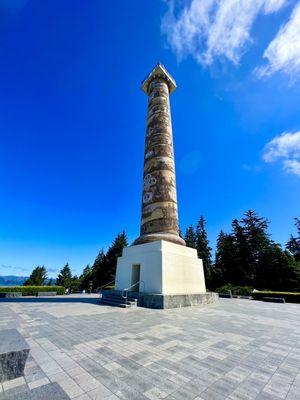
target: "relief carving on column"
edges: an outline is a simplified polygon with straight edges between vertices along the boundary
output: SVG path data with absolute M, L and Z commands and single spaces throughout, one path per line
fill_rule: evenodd
M 144 162 L 142 205 L 141 236 L 136 240 L 134 244 L 140 244 L 155 240 L 166 240 L 183 245 L 185 245 L 184 240 L 178 236 L 178 219 L 176 185 L 174 159 L 173 139 L 171 121 L 169 98 L 169 94 L 176 89 L 176 85 L 173 79 L 168 73 L 162 65 L 158 64 L 143 83 L 143 90 L 148 94 L 148 107 Z

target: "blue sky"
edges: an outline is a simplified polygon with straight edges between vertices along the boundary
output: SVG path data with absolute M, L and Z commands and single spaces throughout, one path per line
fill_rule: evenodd
M 222 0 L 126 1 L 102 2 L 95 0 L 73 1 L 1 0 L 0 12 L 0 274 L 28 274 L 38 264 L 45 265 L 53 276 L 67 261 L 78 274 L 87 263 L 92 263 L 99 250 L 106 247 L 122 229 L 126 229 L 130 242 L 138 236 L 139 229 L 143 154 L 147 98 L 140 89 L 141 81 L 158 61 L 163 62 L 177 82 L 178 88 L 171 99 L 176 159 L 178 197 L 181 229 L 196 221 L 202 213 L 206 218 L 209 237 L 213 245 L 220 229 L 229 230 L 231 221 L 250 208 L 271 220 L 270 230 L 275 241 L 285 243 L 294 230 L 292 218 L 300 216 L 300 2 L 291 0 Z

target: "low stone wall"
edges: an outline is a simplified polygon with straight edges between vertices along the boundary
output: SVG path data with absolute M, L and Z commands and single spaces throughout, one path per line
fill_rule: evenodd
M 0 292 L 0 298 L 17 298 L 22 297 L 22 292 Z
M 56 296 L 57 294 L 56 290 L 55 292 L 48 292 L 44 291 L 46 292 L 38 292 L 37 296 L 39 297 L 50 296 Z

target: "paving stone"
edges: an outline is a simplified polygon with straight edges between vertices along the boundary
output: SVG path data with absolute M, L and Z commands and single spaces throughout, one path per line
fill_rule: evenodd
M 224 400 L 224 396 L 223 395 L 218 393 L 218 392 L 213 391 L 213 390 L 209 388 L 200 394 L 200 395 L 203 400 Z
M 155 387 L 151 389 L 150 389 L 144 393 L 145 396 L 151 400 L 156 400 L 165 399 L 168 395 L 167 393 L 160 389 L 156 387 Z
M 101 385 L 91 391 L 87 392 L 88 396 L 93 400 L 100 400 L 105 399 L 113 395 L 114 394 L 103 385 Z
M 63 390 L 57 383 L 51 383 L 31 390 L 30 395 L 31 400 L 51 400 L 55 399 L 64 400 L 68 400 L 70 399 Z
M 3 390 L 6 391 L 13 388 L 24 385 L 26 383 L 24 377 L 20 377 L 15 379 L 3 382 L 2 383 Z
M 221 299 L 220 304 L 205 308 L 189 308 L 173 310 L 155 310 L 139 308 L 133 311 L 104 307 L 86 303 L 2 303 L 0 310 L 0 327 L 4 329 L 18 329 L 24 336 L 31 349 L 25 369 L 25 380 L 15 387 L 0 386 L 0 400 L 10 395 L 9 400 L 20 398 L 28 400 L 31 392 L 44 386 L 49 381 L 57 384 L 67 398 L 86 400 L 92 392 L 103 394 L 105 400 L 162 398 L 171 400 L 183 398 L 194 398 L 198 400 L 220 399 L 241 400 L 277 400 L 281 399 L 298 400 L 300 389 L 299 367 L 300 363 L 300 307 L 294 304 L 281 305 L 234 299 Z
M 36 380 L 28 384 L 29 389 L 33 389 L 47 384 L 50 383 L 49 379 L 47 378 L 43 378 L 39 380 Z

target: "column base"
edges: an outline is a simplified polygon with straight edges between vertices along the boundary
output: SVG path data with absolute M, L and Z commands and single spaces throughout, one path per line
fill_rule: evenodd
M 206 293 L 205 279 L 204 277 L 202 260 L 197 257 L 197 251 L 194 249 L 162 240 L 128 247 L 123 249 L 122 257 L 118 257 L 116 276 L 116 290 L 123 290 L 127 288 L 132 291 L 136 291 L 144 293 L 163 295 L 190 295 Z M 133 286 L 138 282 L 138 285 Z
M 215 304 L 219 302 L 219 297 L 218 293 L 207 292 L 205 293 L 183 294 L 161 294 L 138 292 L 129 292 L 127 296 L 131 299 L 137 299 L 137 305 L 140 307 L 155 309 L 168 309 L 188 307 L 205 306 L 212 304 Z M 103 296 L 109 295 L 122 296 L 122 291 L 116 290 L 103 290 L 102 292 Z
M 162 240 L 180 245 L 185 246 L 186 246 L 184 239 L 183 239 L 178 235 L 170 233 L 154 233 L 152 234 L 148 234 L 142 235 L 134 241 L 133 245 L 138 245 L 152 242 Z
M 206 292 L 208 293 L 182 294 L 175 295 L 159 294 L 148 294 L 140 293 L 138 300 L 138 306 L 155 309 L 167 309 L 197 306 L 212 304 L 217 303 L 219 298 L 217 293 Z

